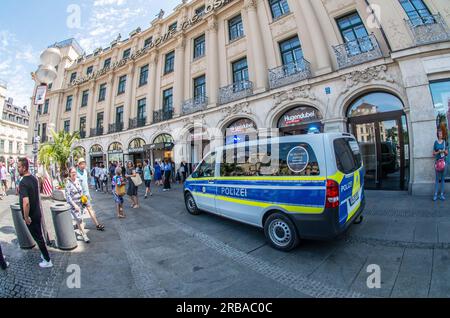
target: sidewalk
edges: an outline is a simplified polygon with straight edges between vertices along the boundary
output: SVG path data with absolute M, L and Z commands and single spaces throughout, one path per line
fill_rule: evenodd
M 370 191 L 366 191 L 366 206 L 364 214 L 364 221 L 361 225 L 352 227 L 346 237 L 347 240 L 353 240 L 369 242 L 372 241 L 381 244 L 392 246 L 424 248 L 450 248 L 450 200 L 433 202 L 432 198 L 424 197 L 411 196 L 406 192 Z

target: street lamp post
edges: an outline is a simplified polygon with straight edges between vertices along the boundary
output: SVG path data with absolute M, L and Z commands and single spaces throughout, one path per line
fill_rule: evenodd
M 34 101 L 35 106 L 45 104 L 45 98 L 47 91 L 47 84 L 52 83 L 57 77 L 57 72 L 55 67 L 60 63 L 61 59 L 61 54 L 58 48 L 49 48 L 42 52 L 40 58 L 41 64 L 38 69 L 35 73 L 35 78 L 40 85 L 37 88 Z M 36 108 L 36 112 L 33 143 L 34 169 L 34 174 L 37 174 L 38 167 L 37 163 L 38 159 L 39 145 L 40 141 L 39 130 L 39 113 Z

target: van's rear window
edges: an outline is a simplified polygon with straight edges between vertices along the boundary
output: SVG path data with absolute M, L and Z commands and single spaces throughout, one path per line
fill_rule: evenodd
M 359 147 L 358 143 L 354 139 L 350 138 L 340 138 L 335 140 L 334 141 L 334 148 L 337 166 L 338 170 L 345 174 L 349 174 L 354 172 L 358 170 L 362 165 L 362 158 Z

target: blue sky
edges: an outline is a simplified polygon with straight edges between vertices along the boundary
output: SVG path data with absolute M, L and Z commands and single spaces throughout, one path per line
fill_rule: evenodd
M 127 38 L 129 33 L 138 27 L 146 30 L 161 8 L 165 11 L 167 17 L 182 0 L 78 0 L 1 0 L 0 21 L 0 78 L 8 83 L 8 97 L 14 98 L 15 104 L 20 106 L 29 105 L 34 85 L 29 74 L 38 68 L 40 52 L 52 44 L 72 37 L 76 38 L 86 52 L 91 53 L 96 47 L 106 47 L 120 32 L 123 39 Z

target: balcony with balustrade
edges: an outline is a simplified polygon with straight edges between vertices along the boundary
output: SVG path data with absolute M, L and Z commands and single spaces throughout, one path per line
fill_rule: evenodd
M 141 118 L 137 117 L 136 118 L 130 119 L 129 122 L 129 129 L 134 129 L 143 127 L 147 124 L 146 123 L 147 118 L 145 117 Z
M 208 104 L 208 97 L 202 95 L 191 99 L 184 101 L 182 105 L 182 115 L 186 115 L 198 112 L 205 110 Z
M 383 57 L 382 51 L 374 34 L 371 35 L 357 39 L 357 40 L 348 42 L 337 46 L 333 46 L 337 60 L 338 66 L 340 69 L 349 67 L 365 63 Z
M 119 123 L 110 124 L 109 127 L 108 132 L 109 134 L 122 132 L 124 128 L 124 126 L 123 122 L 117 122 Z
M 153 122 L 154 124 L 170 120 L 173 118 L 173 110 L 171 109 L 167 110 L 163 110 L 155 111 L 153 113 Z
M 253 95 L 253 83 L 250 81 L 240 81 L 230 85 L 223 87 L 219 89 L 219 104 L 225 104 L 245 98 Z
M 277 88 L 297 82 L 307 79 L 312 77 L 311 65 L 306 59 L 301 59 L 301 60 L 288 64 L 269 70 L 269 78 L 270 88 L 273 89 Z
M 450 30 L 448 26 L 440 14 L 419 17 L 412 19 L 407 19 L 406 22 L 409 28 L 414 40 L 415 45 L 417 46 L 446 41 L 450 41 Z
M 92 128 L 90 131 L 90 137 L 95 137 L 104 135 L 103 134 L 103 127 L 95 127 L 97 128 Z

